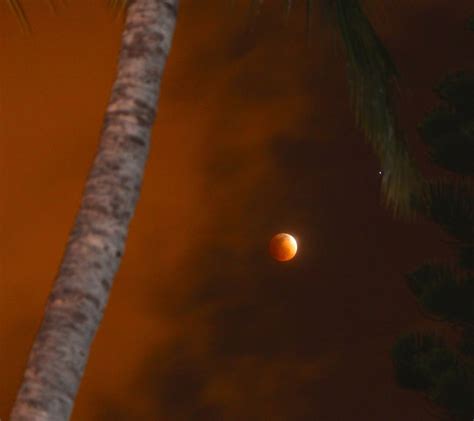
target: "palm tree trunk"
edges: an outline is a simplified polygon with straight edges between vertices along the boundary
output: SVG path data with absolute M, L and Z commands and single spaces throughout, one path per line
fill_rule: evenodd
M 139 194 L 150 142 L 150 136 L 156 113 L 160 82 L 171 44 L 174 31 L 179 0 L 129 0 L 118 66 L 118 72 L 104 120 L 99 147 L 86 184 L 80 208 L 70 235 L 54 286 L 46 304 L 45 315 L 31 351 L 21 387 L 11 414 L 11 421 L 59 421 L 69 419 L 84 369 L 87 362 L 90 346 L 103 315 L 113 281 L 123 253 L 129 225 Z

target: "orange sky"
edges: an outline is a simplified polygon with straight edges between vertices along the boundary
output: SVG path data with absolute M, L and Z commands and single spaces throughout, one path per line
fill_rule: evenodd
M 218 0 L 183 0 L 170 58 L 166 68 L 142 194 L 130 230 L 126 251 L 101 328 L 95 340 L 72 420 L 80 420 L 340 420 L 431 420 L 420 397 L 396 387 L 388 353 L 397 335 L 423 323 L 401 275 L 431 257 L 444 255 L 440 232 L 428 223 L 412 225 L 394 221 L 379 204 L 378 164 L 353 123 L 342 60 L 318 15 L 314 15 L 312 47 L 304 45 L 304 6 L 298 2 L 286 29 L 282 10 L 270 1 L 265 5 L 254 29 L 248 33 L 248 3 L 242 0 L 235 10 Z M 83 185 L 94 154 L 115 71 L 121 27 L 101 0 L 70 1 L 53 16 L 44 1 L 22 0 L 34 32 L 26 38 L 4 2 L 0 0 L 0 230 L 2 241 L 0 262 L 0 418 L 6 419 L 77 209 Z M 402 0 L 371 8 L 378 30 L 402 73 L 402 118 L 411 144 L 422 159 L 415 128 L 423 116 L 436 102 L 431 88 L 448 72 L 472 65 L 472 36 L 462 26 L 472 8 L 471 1 Z M 267 255 L 267 241 L 278 231 L 292 232 L 300 240 L 298 257 L 286 264 L 274 263 Z

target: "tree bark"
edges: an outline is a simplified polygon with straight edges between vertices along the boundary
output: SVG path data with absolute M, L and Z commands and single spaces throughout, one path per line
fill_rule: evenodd
M 51 293 L 47 301 L 44 317 L 30 354 L 23 380 L 11 414 L 11 421 L 60 421 L 69 419 L 88 357 L 90 347 L 103 315 L 113 281 L 123 254 L 129 226 L 139 196 L 150 140 L 151 131 L 156 114 L 160 82 L 171 44 L 175 26 L 179 0 L 130 0 L 127 8 L 117 75 L 105 116 L 98 150 L 86 183 L 80 207 Z

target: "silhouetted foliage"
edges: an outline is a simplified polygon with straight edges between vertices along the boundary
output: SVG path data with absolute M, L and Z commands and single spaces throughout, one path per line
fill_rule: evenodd
M 453 351 L 451 351 L 442 338 L 436 334 L 416 333 L 410 333 L 399 338 L 392 350 L 392 357 L 394 361 L 395 370 L 398 383 L 403 387 L 425 392 L 434 403 L 444 408 L 454 419 L 467 420 L 474 411 L 474 372 L 472 364 L 461 362 Z
M 474 247 L 471 243 L 471 245 L 463 245 L 459 246 L 458 250 L 459 262 L 460 266 L 466 269 L 467 270 L 474 270 Z
M 409 204 L 410 195 L 418 190 L 420 179 L 417 169 L 409 155 L 405 140 L 397 124 L 394 111 L 394 102 L 393 89 L 397 83 L 398 72 L 388 52 L 380 40 L 369 20 L 364 13 L 359 0 L 335 0 L 332 6 L 327 6 L 329 10 L 333 9 L 334 25 L 338 28 L 346 54 L 348 67 L 348 76 L 350 84 L 352 100 L 358 126 L 364 131 L 366 138 L 371 144 L 380 161 L 383 170 L 382 189 L 386 205 L 392 208 L 394 215 L 410 216 L 411 212 Z
M 464 354 L 470 357 L 474 357 L 474 327 L 472 326 L 468 326 L 467 328 L 463 330 L 463 333 L 461 338 L 460 347 L 460 351 Z
M 421 306 L 430 314 L 442 321 L 449 322 L 460 329 L 461 337 L 455 349 L 451 349 L 440 336 L 433 334 L 411 333 L 400 337 L 392 348 L 392 356 L 397 380 L 400 386 L 423 392 L 451 418 L 457 420 L 472 420 L 474 416 L 474 242 L 474 184 L 472 178 L 474 174 L 474 72 L 458 72 L 447 77 L 435 90 L 443 103 L 428 115 L 419 127 L 419 133 L 429 148 L 430 157 L 434 163 L 455 174 L 449 178 L 425 181 L 420 195 L 412 195 L 412 205 L 417 213 L 432 220 L 454 239 L 453 243 L 458 256 L 457 263 L 425 263 L 407 276 L 407 284 Z
M 419 128 L 420 135 L 429 148 L 430 156 L 433 162 L 444 168 L 462 175 L 474 175 L 474 131 L 474 72 L 460 72 L 449 76 L 435 90 L 441 99 L 445 102 L 429 114 Z
M 474 236 L 474 188 L 473 183 L 467 179 L 441 179 L 432 181 L 428 181 L 424 184 L 423 193 L 417 202 L 417 210 L 438 224 L 449 234 L 465 246 L 472 243 Z M 474 151 L 470 159 L 474 159 Z
M 447 321 L 462 323 L 468 323 L 474 320 L 474 276 L 461 276 L 448 266 L 443 264 L 424 264 L 415 271 L 407 275 L 409 287 L 416 296 L 419 302 L 431 313 Z
M 470 30 L 474 31 L 474 16 L 473 16 L 469 18 L 468 23 L 467 25 Z
M 392 355 L 395 364 L 397 381 L 401 386 L 414 389 L 425 389 L 429 387 L 432 382 L 429 364 L 427 364 L 426 358 L 435 348 L 439 349 L 442 344 L 442 339 L 434 335 L 417 333 L 409 333 L 398 339 L 392 350 Z

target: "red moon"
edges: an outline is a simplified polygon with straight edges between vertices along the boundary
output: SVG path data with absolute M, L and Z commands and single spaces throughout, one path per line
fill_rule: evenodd
M 294 237 L 289 234 L 285 233 L 279 233 L 274 236 L 270 241 L 269 250 L 271 256 L 276 260 L 282 262 L 288 261 L 292 259 L 296 254 L 297 250 L 297 243 Z

